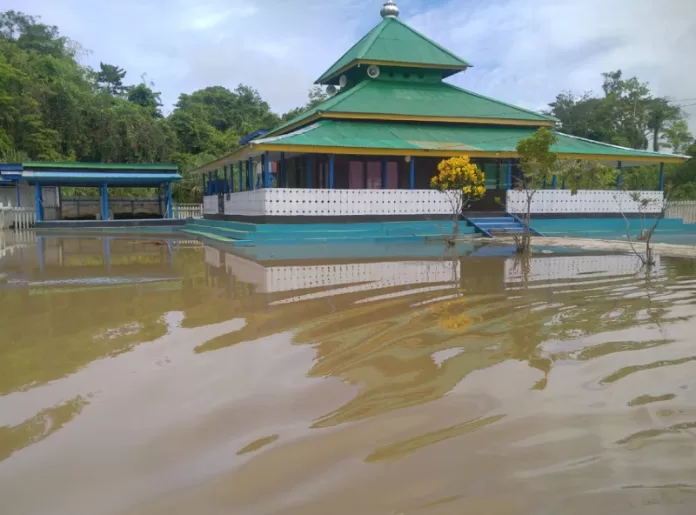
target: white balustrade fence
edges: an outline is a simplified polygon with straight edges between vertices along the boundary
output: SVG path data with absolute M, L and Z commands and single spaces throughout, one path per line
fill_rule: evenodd
M 202 218 L 203 214 L 203 204 L 173 204 L 173 218 L 178 219 L 197 219 Z
M 248 216 L 341 216 L 390 215 L 441 215 L 451 213 L 451 204 L 446 195 L 435 190 L 370 190 L 277 188 L 233 193 L 225 197 L 225 214 Z M 205 196 L 204 201 L 204 214 L 213 214 L 218 212 L 218 196 Z
M 669 203 L 666 212 L 665 217 L 669 219 L 682 219 L 685 223 L 692 224 L 696 223 L 696 201 L 678 201 Z
M 6 207 L 0 206 L 0 230 L 4 230 L 12 228 L 16 230 L 25 230 L 34 227 L 35 223 L 35 209 L 32 207 L 16 207 L 12 206 Z
M 538 190 L 533 196 L 531 204 L 531 214 L 573 213 L 577 214 L 588 213 L 625 214 L 658 213 L 662 210 L 664 196 L 662 191 L 641 191 L 637 192 L 625 191 L 597 190 L 578 190 L 574 196 L 570 190 Z M 507 211 L 519 214 L 526 213 L 527 201 L 527 192 L 517 190 L 508 190 L 507 195 Z M 633 199 L 633 194 L 637 194 L 647 202 L 645 206 Z

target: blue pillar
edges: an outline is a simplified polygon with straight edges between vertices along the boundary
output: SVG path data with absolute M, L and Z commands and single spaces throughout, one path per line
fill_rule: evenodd
M 387 189 L 387 158 L 383 156 L 381 164 L 381 177 L 382 189 Z
M 167 182 L 166 184 L 167 192 L 167 217 L 169 218 L 173 218 L 172 203 L 172 186 L 171 182 Z
M 239 189 L 240 193 L 244 189 L 243 184 L 243 167 L 241 159 L 238 163 L 238 175 Z
M 263 188 L 271 188 L 271 171 L 270 169 L 271 165 L 269 157 L 269 151 L 265 151 L 263 158 L 263 173 L 264 171 L 263 180 Z
M 335 158 L 334 154 L 330 154 L 332 155 L 329 155 L 329 167 L 328 174 L 329 172 L 328 183 L 329 189 L 334 189 L 334 174 L 335 162 Z
M 220 192 L 219 175 L 219 171 L 216 169 L 214 173 L 214 180 L 215 190 L 215 194 L 217 194 Z
M 20 181 L 17 180 L 15 183 L 16 191 L 16 197 L 17 207 L 21 207 L 21 202 L 20 185 Z
M 622 162 L 618 160 L 617 165 L 618 170 L 617 179 L 617 189 L 621 189 L 622 185 Z
M 202 182 L 202 196 L 206 196 L 207 192 L 206 176 L 205 174 L 201 174 Z
M 411 155 L 409 165 L 410 165 L 409 172 L 409 186 L 411 190 L 415 189 L 415 157 Z
M 507 173 L 507 189 L 513 189 L 512 178 L 512 160 L 508 159 L 506 163 Z
M 557 189 L 557 177 L 558 176 L 554 175 L 552 177 L 552 189 L 555 190 Z
M 278 186 L 281 187 L 287 187 L 287 176 L 286 167 L 285 152 L 280 152 L 280 168 Z
M 102 204 L 102 220 L 108 220 L 109 216 L 108 209 L 108 188 L 107 184 L 103 184 L 101 188 Z
M 659 173 L 659 187 L 660 191 L 664 191 L 665 187 L 664 163 L 664 162 L 660 162 Z
M 311 154 L 307 154 L 307 188 L 311 188 L 312 186 L 313 164 L 313 159 Z
M 249 158 L 247 162 L 247 171 L 248 187 L 249 191 L 254 190 L 254 171 L 253 162 L 252 158 Z
M 35 183 L 35 205 L 36 221 L 39 222 L 43 221 L 43 216 L 42 193 L 42 188 L 40 183 Z
M 223 194 L 225 194 L 229 192 L 228 176 L 227 165 L 223 165 Z

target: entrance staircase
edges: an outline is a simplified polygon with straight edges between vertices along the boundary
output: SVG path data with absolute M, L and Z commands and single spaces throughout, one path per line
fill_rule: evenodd
M 463 215 L 463 219 L 475 228 L 476 232 L 480 233 L 486 237 L 493 237 L 497 235 L 514 234 L 518 234 L 524 232 L 526 226 L 522 220 L 513 214 L 502 212 L 498 213 L 494 212 L 468 212 Z M 532 235 L 541 236 L 539 232 L 530 227 L 530 232 Z

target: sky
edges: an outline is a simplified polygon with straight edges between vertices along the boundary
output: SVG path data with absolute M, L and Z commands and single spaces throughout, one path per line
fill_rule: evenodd
M 160 92 L 167 112 L 176 101 L 179 94 L 218 84 L 233 89 L 240 83 L 254 87 L 278 114 L 307 103 L 307 91 L 315 80 L 354 43 L 381 20 L 379 13 L 383 0 L 106 0 L 0 0 L 0 7 L 39 16 L 44 23 L 57 25 L 62 34 L 76 41 L 86 50 L 81 61 L 96 68 L 100 61 L 120 66 L 127 71 L 126 83 L 138 83 L 144 73 Z M 691 129 L 696 133 L 696 68 L 693 64 L 696 53 L 696 0 L 396 0 L 402 14 L 399 18 L 475 66 L 447 80 L 478 93 L 536 110 L 544 109 L 560 91 L 600 91 L 603 72 L 621 68 L 625 74 L 649 82 L 654 93 L 686 105 Z

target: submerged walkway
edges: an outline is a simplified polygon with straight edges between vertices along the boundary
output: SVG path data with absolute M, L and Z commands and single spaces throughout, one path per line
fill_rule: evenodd
M 557 237 L 532 237 L 532 246 L 578 248 L 589 250 L 631 252 L 633 251 L 631 245 L 628 241 L 595 239 L 587 238 Z M 652 243 L 653 251 L 663 255 L 679 257 L 691 257 L 696 258 L 696 246 L 661 243 Z M 645 252 L 645 242 L 638 241 L 633 243 L 637 252 Z M 494 240 L 510 244 L 513 240 L 509 237 L 495 237 Z

